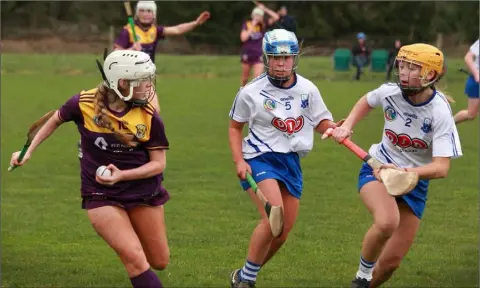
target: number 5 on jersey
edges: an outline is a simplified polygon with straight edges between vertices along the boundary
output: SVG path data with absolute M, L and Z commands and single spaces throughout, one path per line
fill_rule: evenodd
M 291 105 L 289 101 L 285 102 L 286 111 L 287 110 L 291 110 Z

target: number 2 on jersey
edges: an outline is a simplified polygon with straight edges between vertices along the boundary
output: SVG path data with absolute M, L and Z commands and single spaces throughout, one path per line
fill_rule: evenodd
M 405 124 L 406 127 L 412 127 L 410 125 L 412 121 L 411 118 L 407 118 Z

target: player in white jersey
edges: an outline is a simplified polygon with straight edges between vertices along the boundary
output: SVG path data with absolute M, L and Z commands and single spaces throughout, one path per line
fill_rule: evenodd
M 480 101 L 479 94 L 479 85 L 480 77 L 479 75 L 480 57 L 479 55 L 480 51 L 479 38 L 471 47 L 466 54 L 464 58 L 466 64 L 471 74 L 467 80 L 465 87 L 464 93 L 468 96 L 468 109 L 459 111 L 454 118 L 456 123 L 460 123 L 467 120 L 474 120 L 478 114 L 479 110 Z
M 395 61 L 399 64 L 396 73 L 397 84 L 385 84 L 363 96 L 356 104 L 342 126 L 333 129 L 332 137 L 339 142 L 349 136 L 351 129 L 375 107 L 381 106 L 384 112 L 385 123 L 381 142 L 370 147 L 369 154 L 384 163 L 380 169 L 388 167 L 410 171 L 418 173 L 420 179 L 418 185 L 408 194 L 398 197 L 393 197 L 388 194 L 384 185 L 380 182 L 378 174 L 380 170 L 374 171 L 365 163 L 360 170 L 358 188 L 362 200 L 373 216 L 374 222 L 364 237 L 361 253 L 359 269 L 350 287 L 377 287 L 388 280 L 399 266 L 403 258 L 411 247 L 418 229 L 426 203 L 429 180 L 447 177 L 451 158 L 456 158 L 462 155 L 460 142 L 450 106 L 445 96 L 435 89 L 435 85 L 442 73 L 443 65 L 443 53 L 434 46 L 420 43 L 401 47 Z
M 336 126 L 316 86 L 310 81 L 295 73 L 299 55 L 299 45 L 295 34 L 283 29 L 276 29 L 266 33 L 263 39 L 263 60 L 267 71 L 253 80 L 239 91 L 232 106 L 230 113 L 229 139 L 237 174 L 240 179 L 243 189 L 247 191 L 260 212 L 262 219 L 255 229 L 251 237 L 247 258 L 243 268 L 232 271 L 230 283 L 232 287 L 254 287 L 257 275 L 260 269 L 278 250 L 286 240 L 289 232 L 292 228 L 296 219 L 303 187 L 302 171 L 299 158 L 304 156 L 312 149 L 315 131 L 322 133 L 328 128 Z M 284 213 L 284 224 L 282 234 L 274 238 L 264 209 L 245 179 L 246 172 L 250 172 L 270 204 L 282 206 Z M 249 125 L 248 134 L 242 141 L 242 132 L 245 122 Z

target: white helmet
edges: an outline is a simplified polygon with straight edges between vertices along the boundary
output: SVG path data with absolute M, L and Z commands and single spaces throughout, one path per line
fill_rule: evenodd
M 257 8 L 254 8 L 251 14 L 251 17 L 254 17 L 256 15 L 263 17 L 264 16 L 264 12 L 261 8 L 255 7 Z
M 133 96 L 133 88 L 139 86 L 141 81 L 149 80 L 151 81 L 155 78 L 156 66 L 151 60 L 149 55 L 141 51 L 129 50 L 116 50 L 111 53 L 105 58 L 103 66 L 104 79 L 108 87 L 115 91 L 118 96 L 124 101 L 129 101 Z M 118 83 L 120 79 L 128 80 L 130 85 L 130 91 L 128 96 L 123 96 L 118 89 Z
M 156 18 L 157 6 L 155 2 L 156 1 L 139 1 L 136 6 L 135 16 L 137 16 L 139 10 L 141 9 L 148 10 L 152 10 L 153 12 L 154 18 Z

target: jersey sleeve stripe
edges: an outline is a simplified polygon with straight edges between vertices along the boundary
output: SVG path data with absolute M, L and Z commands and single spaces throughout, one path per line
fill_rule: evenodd
M 456 147 L 455 137 L 453 132 L 451 132 L 451 137 L 453 148 L 453 156 L 458 156 L 457 145 Z
M 253 144 L 249 138 L 247 141 L 248 144 L 254 148 L 256 152 L 261 152 L 257 145 Z
M 147 150 L 154 150 L 169 149 L 169 146 L 154 146 L 150 147 L 146 147 Z
M 57 113 L 59 118 L 62 122 L 66 122 L 65 121 L 61 115 L 61 111 L 59 110 L 58 109 L 58 113 Z
M 240 90 L 235 97 L 235 98 L 234 102 L 233 107 L 230 114 L 230 118 L 233 118 L 235 110 L 238 97 L 240 93 Z
M 264 145 L 273 152 L 274 152 L 273 150 L 269 145 L 264 142 L 254 133 L 252 129 L 248 129 L 251 131 L 250 132 L 255 139 L 259 142 Z

